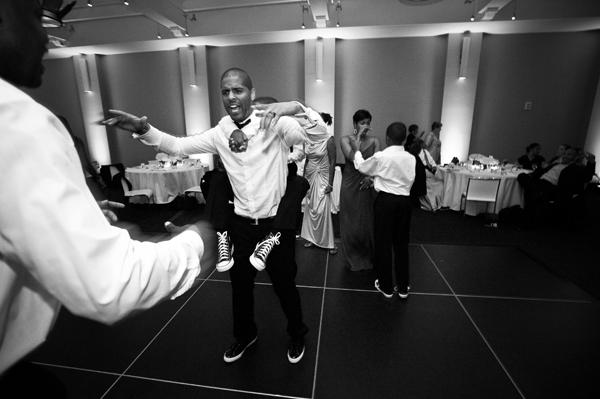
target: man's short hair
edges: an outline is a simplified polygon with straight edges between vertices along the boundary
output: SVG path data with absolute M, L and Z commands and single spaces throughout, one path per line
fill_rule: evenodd
M 442 123 L 435 121 L 437 122 L 433 122 L 431 129 L 434 130 L 438 128 L 440 128 L 444 125 Z
M 231 68 L 227 70 L 226 70 L 221 77 L 221 81 L 225 78 L 227 77 L 236 76 L 241 78 L 242 80 L 243 85 L 247 87 L 250 91 L 251 90 L 253 89 L 253 85 L 251 80 L 250 77 L 247 72 L 240 68 Z
M 418 132 L 418 125 L 414 124 L 413 124 L 409 126 L 408 131 L 410 133 Z
M 394 145 L 402 145 L 406 139 L 407 133 L 407 129 L 405 125 L 401 122 L 394 122 L 387 127 L 386 134 L 390 141 Z

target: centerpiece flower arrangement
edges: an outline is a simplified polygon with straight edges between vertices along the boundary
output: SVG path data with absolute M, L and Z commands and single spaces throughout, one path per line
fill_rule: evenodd
M 487 157 L 481 154 L 471 154 L 468 158 L 468 168 L 472 170 L 481 170 L 488 169 L 493 170 L 498 169 L 499 164 L 499 160 L 496 159 L 491 156 Z
M 162 153 L 156 153 L 155 159 L 159 162 L 160 166 L 160 167 L 164 168 L 167 161 L 169 161 L 169 156 L 165 153 L 160 152 Z

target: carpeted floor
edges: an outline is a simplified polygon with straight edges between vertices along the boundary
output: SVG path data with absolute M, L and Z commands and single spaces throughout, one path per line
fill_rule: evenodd
M 411 244 L 457 245 L 487 247 L 507 246 L 516 248 L 560 277 L 571 280 L 594 297 L 600 300 L 600 269 L 597 264 L 600 257 L 600 228 L 600 189 L 596 186 L 590 188 L 586 194 L 585 213 L 579 220 L 576 229 L 567 229 L 553 225 L 552 215 L 543 215 L 535 228 L 519 230 L 516 224 L 499 222 L 497 228 L 487 227 L 485 215 L 463 218 L 462 213 L 450 211 L 431 213 L 414 207 L 411 230 Z M 203 218 L 204 205 L 193 204 L 189 199 L 186 210 L 182 198 L 170 204 L 153 205 L 151 212 L 146 205 L 129 205 L 118 214 L 121 220 L 138 225 L 143 232 L 152 233 L 165 233 L 164 222 L 168 220 L 177 225 L 193 223 Z M 339 238 L 339 215 L 333 215 L 335 237 Z

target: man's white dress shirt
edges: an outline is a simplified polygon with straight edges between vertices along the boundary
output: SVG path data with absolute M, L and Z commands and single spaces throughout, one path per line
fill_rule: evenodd
M 218 125 L 200 134 L 186 137 L 177 137 L 161 132 L 153 127 L 143 135 L 132 135 L 147 145 L 154 146 L 157 150 L 178 156 L 206 153 L 215 153 L 219 155 L 225 167 L 233 189 L 235 213 L 242 216 L 259 219 L 276 216 L 279 203 L 286 190 L 287 165 L 290 146 L 305 143 L 308 134 L 322 134 L 326 127 L 319 115 L 308 107 L 303 109 L 306 116 L 290 117 L 282 116 L 275 125 L 264 131 L 259 131 L 260 119 L 256 115 L 256 111 L 250 116 L 251 122 L 241 129 L 249 139 L 247 150 L 241 153 L 235 153 L 230 150 L 228 140 L 233 130 L 237 129 L 230 116 L 223 117 Z
M 404 146 L 392 145 L 381 151 L 376 152 L 373 156 L 366 160 L 364 160 L 360 151 L 355 152 L 354 162 L 355 168 L 365 175 L 374 176 L 374 186 L 375 190 L 397 195 L 410 196 L 410 191 L 415 178 L 415 172 L 416 160 L 413 155 L 405 151 Z
M 149 308 L 165 297 L 175 298 L 189 288 L 200 271 L 199 259 L 204 249 L 201 238 L 194 232 L 185 232 L 169 241 L 156 244 L 133 241 L 127 231 L 110 225 L 87 187 L 79 158 L 70 135 L 57 117 L 22 91 L 0 78 L 0 162 L 2 169 L 0 176 L 0 295 L 0 374 L 44 341 L 63 303 L 72 313 L 106 323 L 113 323 L 135 310 Z

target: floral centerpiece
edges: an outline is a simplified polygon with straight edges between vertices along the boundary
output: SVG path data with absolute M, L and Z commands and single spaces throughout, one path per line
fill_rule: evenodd
M 169 159 L 169 157 L 166 153 L 162 153 L 162 152 L 156 154 L 155 158 L 159 163 L 160 167 L 162 167 L 164 168 L 166 163 Z
M 500 161 L 491 156 L 487 157 L 481 154 L 471 154 L 468 158 L 468 168 L 471 170 L 486 170 L 484 169 L 494 170 L 498 169 Z

